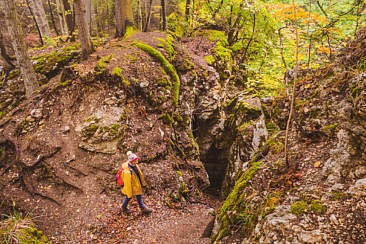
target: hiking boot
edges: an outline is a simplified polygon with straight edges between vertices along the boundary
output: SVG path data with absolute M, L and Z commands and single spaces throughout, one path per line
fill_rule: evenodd
M 147 215 L 153 212 L 153 210 L 146 207 L 142 208 L 141 209 L 142 214 Z
M 122 208 L 122 212 L 124 215 L 129 216 L 131 213 L 131 211 L 127 208 Z

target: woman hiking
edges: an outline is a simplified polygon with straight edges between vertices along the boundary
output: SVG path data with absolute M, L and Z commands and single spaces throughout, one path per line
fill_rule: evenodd
M 124 183 L 123 187 L 121 191 L 126 196 L 122 204 L 122 211 L 125 215 L 129 215 L 130 211 L 127 206 L 132 197 L 136 195 L 136 198 L 142 213 L 146 215 L 151 214 L 152 210 L 146 207 L 142 199 L 142 187 L 147 185 L 144 179 L 144 176 L 138 164 L 138 160 L 139 160 L 138 156 L 130 151 L 127 151 L 128 161 L 122 164 L 122 170 L 123 168 L 122 177 Z

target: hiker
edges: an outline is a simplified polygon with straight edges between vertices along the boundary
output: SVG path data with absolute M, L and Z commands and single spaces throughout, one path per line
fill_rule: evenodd
M 141 170 L 137 164 L 139 159 L 138 156 L 130 151 L 128 151 L 127 154 L 128 158 L 127 162 L 123 163 L 122 167 L 123 171 L 122 173 L 122 177 L 124 184 L 122 189 L 122 193 L 126 196 L 122 204 L 122 211 L 125 215 L 129 215 L 130 211 L 127 206 L 132 197 L 135 195 L 142 213 L 146 215 L 151 213 L 152 211 L 151 209 L 147 208 L 143 202 L 142 197 L 142 187 L 147 185 L 145 181 Z

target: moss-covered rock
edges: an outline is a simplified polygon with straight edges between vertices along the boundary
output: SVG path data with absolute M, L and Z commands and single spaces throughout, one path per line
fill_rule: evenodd
M 75 45 L 70 45 L 56 51 L 49 53 L 36 56 L 32 58 L 34 66 L 34 70 L 38 73 L 45 75 L 49 79 L 55 76 L 66 66 L 79 61 L 80 59 L 80 51 L 78 45 L 74 44 Z
M 37 229 L 33 221 L 29 216 L 23 217 L 20 213 L 15 213 L 0 222 L 0 240 L 2 240 L 2 243 L 29 243 L 46 244 L 50 243 L 47 238 L 41 230 Z
M 234 187 L 234 188 L 223 203 L 221 207 L 219 208 L 215 226 L 212 239 L 214 241 L 219 240 L 229 234 L 230 230 L 239 226 L 242 228 L 253 228 L 255 222 L 258 216 L 253 215 L 249 205 L 248 206 L 248 201 L 250 201 L 250 196 L 247 196 L 244 191 L 247 186 L 252 178 L 256 173 L 260 167 L 261 162 L 254 162 L 240 177 Z
M 84 149 L 88 151 L 105 153 L 108 154 L 112 154 L 116 152 L 119 141 L 123 138 L 124 134 L 125 127 L 122 125 L 126 119 L 125 112 L 123 109 L 116 107 L 108 107 L 101 111 L 97 111 L 91 116 L 87 118 L 83 124 L 77 126 L 77 131 L 79 133 L 81 140 L 79 143 L 79 147 Z

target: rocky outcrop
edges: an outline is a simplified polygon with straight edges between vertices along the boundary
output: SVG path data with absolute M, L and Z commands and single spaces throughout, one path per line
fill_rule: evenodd
M 296 91 L 296 106 L 293 126 L 289 134 L 289 161 L 286 167 L 282 153 L 277 149 L 282 147 L 281 134 L 277 133 L 266 144 L 269 150 L 268 155 L 262 159 L 260 167 L 253 173 L 254 167 L 251 162 L 248 169 L 241 176 L 219 210 L 217 216 L 212 238 L 213 242 L 220 243 L 240 242 L 245 243 L 364 243 L 366 239 L 366 207 L 365 186 L 366 160 L 365 154 L 366 144 L 366 94 L 366 77 L 363 66 L 365 52 L 360 46 L 366 45 L 365 29 L 348 49 L 356 55 L 345 54 L 334 64 L 315 72 L 313 77 L 302 80 Z M 278 97 L 273 103 L 272 109 L 267 119 L 275 123 L 277 128 L 283 129 L 286 116 L 285 112 L 289 105 L 285 98 Z
M 238 92 L 236 87 L 230 79 L 229 71 L 225 65 L 224 69 L 220 70 L 220 65 L 216 67 L 209 66 L 205 60 L 205 56 L 210 55 L 213 47 L 211 42 L 200 42 L 200 46 L 193 49 L 187 45 L 183 46 L 188 50 L 197 70 L 205 70 L 204 74 L 194 79 L 194 105 L 192 113 L 192 127 L 195 138 L 199 148 L 200 159 L 204 164 L 210 178 L 211 187 L 217 189 L 222 198 L 225 198 L 232 189 L 235 183 L 238 178 L 246 168 L 248 163 L 252 158 L 264 144 L 268 136 L 260 99 Z M 224 62 L 228 66 L 233 65 Z M 186 77 L 181 80 L 188 80 Z

